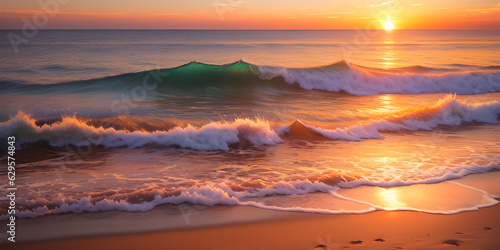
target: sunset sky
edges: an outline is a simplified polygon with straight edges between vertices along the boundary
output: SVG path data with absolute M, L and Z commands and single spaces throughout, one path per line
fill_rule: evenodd
M 500 29 L 500 0 L 363 0 L 343 1 L 321 0 L 302 1 L 294 0 L 198 0 L 176 1 L 151 0 L 133 1 L 107 0 L 20 0 L 18 1 L 3 1 L 0 5 L 0 29 L 22 29 L 26 21 L 31 22 L 43 29 L 352 29 L 381 28 L 385 19 L 390 19 L 396 29 Z M 59 11 L 52 5 L 44 7 L 39 3 L 58 2 Z

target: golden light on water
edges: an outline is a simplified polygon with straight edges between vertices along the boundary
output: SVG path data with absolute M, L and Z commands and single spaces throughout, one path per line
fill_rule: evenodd
M 383 205 L 389 209 L 397 209 L 406 205 L 405 203 L 399 200 L 399 194 L 398 189 L 389 188 L 389 189 L 380 188 L 379 191 L 380 201 L 382 201 Z
M 385 30 L 393 30 L 394 28 L 394 26 L 391 21 L 386 21 L 385 25 L 384 26 Z

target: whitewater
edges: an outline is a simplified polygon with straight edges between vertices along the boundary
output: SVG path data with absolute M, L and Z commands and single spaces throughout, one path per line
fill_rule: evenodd
M 74 31 L 48 30 L 41 33 L 15 55 L 0 49 L 0 104 L 0 137 L 16 136 L 16 181 L 20 192 L 16 198 L 17 218 L 62 218 L 69 213 L 75 216 L 97 216 L 103 211 L 139 212 L 143 215 L 169 207 L 177 211 L 183 206 L 213 208 L 224 206 L 250 206 L 273 210 L 333 214 L 366 213 L 383 210 L 408 210 L 439 214 L 449 214 L 475 210 L 499 203 L 495 191 L 466 181 L 483 175 L 485 182 L 498 175 L 500 168 L 500 44 L 499 33 L 491 31 L 395 31 L 390 34 L 383 33 L 347 56 L 342 53 L 343 46 L 353 46 L 354 31 Z M 0 220 L 7 220 L 5 197 L 0 197 Z M 6 142 L 1 140 L 0 158 L 7 159 Z M 397 205 L 383 204 L 385 198 L 399 199 Z M 5 169 L 0 167 L 0 179 L 8 178 Z M 0 40 L 0 46 L 9 46 L 8 41 Z M 0 188 L 7 189 L 7 184 L 0 181 Z M 440 190 L 452 190 L 442 197 Z M 89 42 L 80 41 L 78 37 L 87 37 Z
M 165 130 L 146 131 L 139 127 L 134 130 L 119 129 L 121 123 L 134 122 L 118 119 L 106 128 L 95 125 L 94 118 L 68 117 L 50 121 L 38 121 L 22 111 L 0 124 L 1 136 L 16 136 L 19 150 L 32 152 L 44 147 L 57 154 L 54 159 L 62 159 L 70 152 L 83 148 L 106 154 L 117 154 L 109 149 L 128 148 L 128 153 L 155 154 L 165 151 L 172 153 L 184 149 L 205 152 L 219 151 L 228 153 L 230 159 L 242 153 L 252 155 L 271 147 L 288 144 L 285 155 L 294 151 L 305 152 L 315 148 L 310 146 L 294 149 L 297 142 L 318 143 L 334 143 L 338 140 L 358 143 L 349 147 L 361 147 L 369 141 L 389 140 L 393 137 L 412 136 L 413 131 L 431 131 L 438 128 L 455 131 L 472 126 L 497 125 L 500 120 L 500 103 L 496 101 L 477 103 L 472 103 L 458 99 L 456 95 L 446 95 L 432 105 L 411 108 L 386 115 L 379 119 L 351 122 L 352 126 L 336 127 L 312 125 L 305 121 L 297 120 L 284 124 L 259 118 L 240 118 L 210 122 L 197 126 L 188 123 Z M 267 206 L 264 201 L 254 198 L 276 195 L 306 195 L 318 192 L 328 193 L 333 192 L 333 197 L 340 198 L 335 192 L 341 188 L 351 188 L 363 185 L 387 187 L 438 183 L 463 177 L 475 173 L 481 173 L 500 168 L 500 155 L 495 155 L 491 161 L 472 162 L 465 164 L 443 166 L 440 162 L 430 169 L 422 169 L 418 166 L 406 171 L 403 175 L 395 170 L 391 173 L 380 172 L 384 166 L 363 167 L 363 174 L 353 169 L 341 169 L 325 172 L 310 169 L 304 178 L 272 171 L 268 178 L 265 173 L 258 179 L 250 178 L 243 182 L 236 180 L 188 179 L 192 184 L 182 188 L 156 186 L 152 189 L 142 187 L 137 190 L 110 190 L 103 196 L 90 190 L 83 193 L 50 194 L 37 198 L 21 198 L 19 217 L 35 217 L 48 214 L 92 212 L 113 210 L 134 211 L 147 211 L 159 205 L 189 203 L 209 206 L 220 205 L 246 205 L 278 210 L 329 213 L 363 213 L 381 209 L 374 206 L 367 210 L 350 210 L 346 208 L 326 209 Z M 33 168 L 48 163 L 25 163 L 24 168 Z M 484 206 L 498 203 L 495 199 L 490 198 Z M 153 171 L 164 160 L 160 160 L 151 166 Z M 188 156 L 194 158 L 211 156 L 202 154 Z M 454 213 L 453 211 L 441 210 L 435 213 Z M 71 186 L 84 185 L 78 181 Z M 131 166 L 120 165 L 126 169 Z M 246 160 L 255 160 L 254 156 Z M 177 161 L 167 157 L 168 161 Z M 156 124 L 158 129 L 163 126 Z

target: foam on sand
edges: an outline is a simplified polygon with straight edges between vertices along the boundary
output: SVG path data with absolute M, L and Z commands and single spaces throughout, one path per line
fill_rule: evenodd
M 162 193 L 162 189 L 142 193 L 143 197 L 152 197 L 151 199 L 145 198 L 140 198 L 141 194 L 135 192 L 128 194 L 120 192 L 103 198 L 92 194 L 87 197 L 67 197 L 61 194 L 53 199 L 40 198 L 29 200 L 19 200 L 18 205 L 17 217 L 35 217 L 51 214 L 93 212 L 114 210 L 134 212 L 150 210 L 157 206 L 164 204 L 179 204 L 188 203 L 208 206 L 225 205 L 243 205 L 282 211 L 291 211 L 332 214 L 365 213 L 380 210 L 411 210 L 431 213 L 450 214 L 466 211 L 476 210 L 482 207 L 490 206 L 498 203 L 495 196 L 475 187 L 451 182 L 443 184 L 443 181 L 455 179 L 474 173 L 480 173 L 495 169 L 500 169 L 499 165 L 491 164 L 486 167 L 471 167 L 467 171 L 460 167 L 449 169 L 454 174 L 449 174 L 419 181 L 397 181 L 389 182 L 362 180 L 349 182 L 343 182 L 333 185 L 308 180 L 287 182 L 283 181 L 269 184 L 260 188 L 251 188 L 241 191 L 233 191 L 230 186 L 223 183 L 214 183 L 182 189 L 177 192 Z M 422 197 L 428 197 L 427 200 L 413 201 L 412 190 L 420 192 Z M 332 194 L 331 200 L 320 197 L 321 201 L 318 206 L 318 193 Z M 396 201 L 390 190 L 399 190 L 401 203 Z M 378 199 L 375 194 L 389 190 L 384 199 Z M 456 197 L 444 199 L 449 188 Z M 6 220 L 8 215 L 0 216 L 0 220 Z M 338 199 L 345 200 L 349 202 L 339 202 Z M 433 195 L 439 191 L 442 195 Z M 416 184 L 433 184 L 431 185 L 414 185 Z M 431 196 L 425 195 L 432 192 Z M 387 198 L 393 199 L 387 202 Z

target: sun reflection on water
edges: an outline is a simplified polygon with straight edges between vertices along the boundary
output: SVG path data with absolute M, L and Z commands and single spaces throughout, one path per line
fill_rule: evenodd
M 398 189 L 390 188 L 389 189 L 383 188 L 379 188 L 378 196 L 380 197 L 380 201 L 382 202 L 382 205 L 388 209 L 397 209 L 402 207 L 406 205 L 404 202 L 400 201 L 399 196 L 399 191 Z

